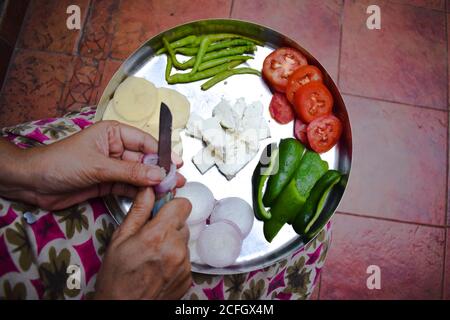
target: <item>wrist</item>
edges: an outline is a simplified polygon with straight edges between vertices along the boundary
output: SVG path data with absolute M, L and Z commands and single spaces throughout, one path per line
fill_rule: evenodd
M 16 190 L 22 190 L 33 189 L 33 183 L 36 179 L 35 178 L 37 168 L 36 163 L 39 162 L 35 159 L 39 153 L 31 149 L 21 149 L 14 145 L 6 141 L 0 141 L 0 160 L 2 164 L 0 167 L 0 194 L 4 194 L 6 192 L 10 193 Z

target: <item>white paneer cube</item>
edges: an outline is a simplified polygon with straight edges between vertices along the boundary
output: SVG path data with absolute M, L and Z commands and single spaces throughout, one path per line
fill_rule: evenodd
M 227 100 L 221 100 L 221 101 L 213 110 L 213 116 L 218 119 L 220 123 L 223 128 L 231 130 L 235 130 L 236 128 L 237 123 L 232 111 L 231 106 Z
M 196 112 L 192 112 L 186 125 L 186 134 L 187 134 L 196 138 L 201 139 L 201 128 L 203 124 L 204 119 L 198 114 Z
M 196 155 L 194 156 L 192 160 L 194 164 L 200 172 L 202 174 L 206 173 L 209 169 L 215 165 L 215 159 L 213 151 L 209 146 L 207 146 L 198 151 Z
M 201 128 L 201 135 L 204 142 L 211 147 L 214 153 L 215 157 L 223 158 L 225 138 L 225 132 L 221 126 L 218 119 L 214 117 L 202 121 L 204 122 Z

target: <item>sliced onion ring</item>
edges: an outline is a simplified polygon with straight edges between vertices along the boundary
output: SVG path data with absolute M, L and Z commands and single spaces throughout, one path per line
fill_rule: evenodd
M 158 194 L 163 194 L 168 192 L 175 188 L 177 180 L 176 172 L 176 168 L 177 169 L 175 164 L 171 164 L 169 172 L 166 176 L 159 184 L 154 187 L 155 192 Z M 158 162 L 158 158 L 159 158 L 157 154 L 145 154 L 142 160 L 142 163 L 146 165 L 151 165 L 156 166 Z
M 220 221 L 207 226 L 202 232 L 201 232 L 197 241 L 197 250 L 201 261 L 211 266 L 218 268 L 226 267 L 233 264 L 239 256 L 242 246 L 242 241 L 241 234 L 238 227 L 235 224 L 228 221 Z
M 214 208 L 210 217 L 210 222 L 213 223 L 220 221 L 225 220 L 235 223 L 240 230 L 243 239 L 250 233 L 252 228 L 254 220 L 254 216 L 253 211 L 251 207 L 244 199 L 237 197 L 228 197 L 220 200 L 215 204 Z
M 176 190 L 175 198 L 186 198 L 191 202 L 192 208 L 191 212 L 186 222 L 189 224 L 196 224 L 205 221 L 210 215 L 213 209 L 215 201 L 214 197 L 211 191 L 208 187 L 201 183 L 197 182 L 187 182 L 183 187 Z
M 175 164 L 171 164 L 169 173 L 166 176 L 159 184 L 154 187 L 155 192 L 158 194 L 163 194 L 168 192 L 175 188 L 177 180 L 176 172 L 176 168 L 177 169 Z

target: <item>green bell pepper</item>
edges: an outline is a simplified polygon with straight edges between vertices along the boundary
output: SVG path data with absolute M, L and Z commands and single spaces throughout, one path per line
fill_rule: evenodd
M 263 152 L 260 160 L 253 173 L 252 178 L 252 192 L 253 208 L 256 218 L 260 220 L 267 220 L 271 218 L 271 214 L 265 207 L 262 200 L 263 188 L 265 183 L 270 176 L 276 163 L 278 163 L 278 155 L 279 150 L 275 143 L 266 146 Z M 266 154 L 270 160 L 265 169 L 263 161 L 262 163 L 262 158 Z
M 276 235 L 285 223 L 292 223 L 297 215 L 302 209 L 312 189 L 316 183 L 328 169 L 328 165 L 326 161 L 321 160 L 319 154 L 308 150 L 305 153 L 292 179 L 287 185 L 276 199 L 270 211 L 272 216 L 270 220 L 265 222 L 264 229 L 264 234 L 267 241 L 271 242 Z
M 322 210 L 327 196 L 331 190 L 334 185 L 338 183 L 341 178 L 340 172 L 333 170 L 329 170 L 320 178 L 314 186 L 310 193 L 310 195 L 306 201 L 302 209 L 296 216 L 293 225 L 294 230 L 300 235 L 304 235 L 308 233 L 311 227 L 317 220 Z
M 271 206 L 282 191 L 292 178 L 302 158 L 305 148 L 297 139 L 291 138 L 282 139 L 279 144 L 279 156 L 278 169 L 277 173 L 269 177 L 263 199 L 263 204 L 267 207 Z

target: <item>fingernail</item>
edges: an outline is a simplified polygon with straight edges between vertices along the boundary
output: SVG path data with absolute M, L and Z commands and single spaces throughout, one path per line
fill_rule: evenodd
M 155 181 L 160 181 L 164 179 L 166 175 L 164 169 L 156 166 L 152 166 L 148 171 L 147 176 L 150 180 Z

